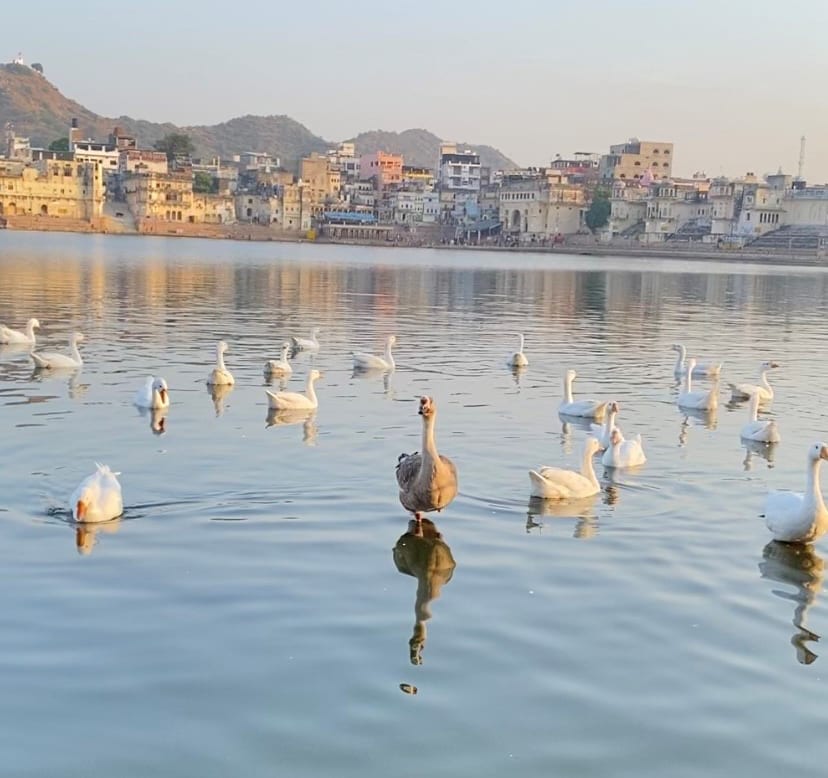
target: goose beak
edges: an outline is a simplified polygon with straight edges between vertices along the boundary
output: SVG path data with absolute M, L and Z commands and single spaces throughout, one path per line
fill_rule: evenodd
M 828 460 L 828 446 L 824 445 L 823 445 L 820 450 L 820 458 L 823 459 Z
M 82 500 L 78 500 L 76 506 L 75 505 L 76 519 L 78 521 L 83 521 L 85 520 L 88 508 L 87 504 Z
M 771 362 L 769 366 L 772 368 L 777 368 L 780 366 L 779 364 L 775 362 Z

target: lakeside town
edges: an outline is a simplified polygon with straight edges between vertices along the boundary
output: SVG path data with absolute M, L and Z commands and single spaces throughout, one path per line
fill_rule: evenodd
M 351 141 L 303 158 L 293 170 L 282 166 L 280 159 L 260 150 L 241 150 L 231 158 L 194 158 L 192 141 L 185 133 L 171 133 L 143 149 L 134 137 L 115 125 L 107 138 L 89 138 L 75 117 L 67 120 L 66 135 L 42 149 L 16 133 L 13 124 L 6 124 L 0 152 L 0 228 L 199 236 L 270 240 L 308 240 L 426 246 L 463 245 L 546 249 L 577 246 L 603 247 L 609 250 L 700 250 L 714 252 L 810 253 L 821 259 L 828 235 L 828 185 L 809 186 L 803 175 L 805 144 L 803 137 L 797 174 L 748 172 L 737 178 L 674 175 L 674 143 L 633 138 L 610 146 L 604 153 L 580 152 L 567 157 L 557 155 L 546 167 L 494 170 L 481 164 L 478 153 L 452 142 L 441 143 L 433 167 L 409 166 L 402 155 L 383 151 L 360 155 Z

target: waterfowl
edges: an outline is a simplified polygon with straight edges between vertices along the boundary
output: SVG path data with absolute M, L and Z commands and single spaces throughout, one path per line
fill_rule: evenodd
M 824 503 L 819 481 L 820 462 L 828 458 L 828 446 L 823 442 L 817 442 L 810 446 L 807 453 L 806 488 L 804 494 L 787 491 L 773 491 L 768 494 L 764 508 L 764 515 L 767 526 L 777 541 L 810 543 L 824 534 L 828 528 L 828 511 Z
M 728 385 L 731 391 L 731 400 L 741 400 L 748 399 L 754 394 L 758 394 L 760 403 L 772 400 L 774 396 L 774 392 L 767 380 L 767 370 L 779 367 L 778 363 L 771 361 L 765 361 L 761 363 L 759 371 L 759 380 L 758 384 L 741 383 L 737 384 L 730 383 Z
M 30 318 L 26 325 L 25 331 L 21 331 L 12 329 L 0 324 L 0 344 L 28 344 L 34 349 L 36 341 L 34 329 L 41 327 L 37 318 Z
M 683 377 L 687 371 L 687 354 L 685 346 L 679 343 L 673 343 L 670 348 L 678 353 L 677 360 L 674 367 L 674 375 L 678 378 Z M 713 363 L 705 363 L 697 361 L 692 373 L 696 377 L 702 377 L 706 376 L 710 377 L 720 375 L 723 362 Z
M 529 364 L 528 359 L 524 353 L 524 335 L 519 333 L 517 336 L 519 340 L 519 343 L 517 351 L 510 355 L 507 360 L 507 366 L 512 367 L 525 367 Z
M 69 343 L 71 352 L 71 356 L 53 352 L 32 352 L 30 355 L 37 368 L 44 369 L 77 368 L 82 367 L 83 362 L 77 346 L 77 344 L 83 341 L 84 337 L 82 333 L 76 332 L 70 336 Z
M 235 381 L 231 372 L 226 368 L 223 355 L 228 350 L 228 346 L 226 342 L 222 340 L 217 343 L 216 350 L 216 365 L 209 375 L 207 381 L 208 385 L 233 385 Z
M 116 477 L 121 474 L 112 472 L 108 466 L 96 463 L 96 471 L 81 482 L 71 495 L 70 502 L 73 518 L 78 522 L 98 522 L 107 521 L 120 516 L 123 512 L 123 507 L 121 486 Z
M 743 426 L 740 435 L 743 440 L 747 440 L 765 443 L 778 443 L 781 439 L 777 424 L 775 420 L 758 420 L 758 410 L 760 401 L 757 393 L 751 395 L 749 410 L 749 422 Z
M 603 454 L 602 463 L 606 468 L 625 468 L 638 466 L 646 463 L 646 457 L 643 450 L 640 434 L 628 440 L 625 439 L 620 430 L 616 427 L 611 432 L 610 445 Z
M 529 476 L 531 485 L 530 495 L 537 498 L 561 500 L 573 500 L 591 496 L 597 494 L 600 490 L 600 485 L 594 471 L 593 456 L 600 448 L 600 442 L 590 435 L 585 441 L 580 472 L 552 467 L 542 467 L 537 470 L 529 470 Z
M 402 505 L 419 519 L 422 512 L 439 511 L 446 507 L 457 495 L 457 470 L 451 459 L 438 453 L 435 440 L 436 406 L 433 397 L 421 396 L 418 413 L 422 418 L 422 453 L 402 454 L 398 457 L 396 468 L 396 476 L 399 488 L 399 498 Z
M 392 347 L 396 342 L 396 335 L 391 335 L 386 338 L 386 343 L 384 355 L 380 356 L 368 353 L 358 352 L 352 353 L 354 370 L 378 370 L 391 371 L 395 369 L 395 362 L 392 355 Z
M 592 418 L 600 422 L 604 417 L 608 402 L 602 402 L 592 399 L 587 399 L 575 401 L 573 398 L 572 388 L 572 384 L 577 375 L 575 369 L 570 369 L 566 371 L 564 378 L 564 398 L 559 407 L 559 413 L 568 416 Z
M 159 409 L 164 409 L 169 408 L 170 401 L 167 384 L 164 378 L 160 377 L 147 377 L 144 386 L 139 389 L 134 396 L 133 403 L 140 408 Z
M 678 405 L 683 408 L 708 411 L 715 410 L 718 406 L 718 382 L 714 382 L 710 389 L 706 391 L 692 391 L 692 376 L 695 366 L 695 359 L 692 358 L 687 361 L 687 369 L 684 375 L 684 383 L 677 399 Z
M 611 443 L 611 434 L 616 425 L 615 421 L 620 408 L 619 404 L 615 401 L 608 402 L 605 419 L 603 424 L 592 423 L 590 426 L 592 435 L 598 440 L 601 449 L 605 449 L 609 447 Z
M 319 327 L 314 327 L 311 331 L 310 338 L 304 338 L 293 336 L 291 338 L 291 343 L 294 350 L 299 351 L 305 350 L 310 351 L 318 351 L 320 346 L 317 336 L 321 330 Z
M 318 400 L 314 390 L 314 383 L 321 375 L 318 370 L 312 369 L 308 374 L 305 394 L 293 392 L 282 392 L 274 393 L 265 389 L 270 408 L 278 410 L 311 410 L 318 407 Z
M 288 353 L 290 349 L 290 344 L 285 341 L 282 345 L 281 354 L 279 360 L 268 360 L 265 365 L 264 371 L 267 375 L 274 376 L 284 376 L 292 374 L 293 369 L 288 360 Z

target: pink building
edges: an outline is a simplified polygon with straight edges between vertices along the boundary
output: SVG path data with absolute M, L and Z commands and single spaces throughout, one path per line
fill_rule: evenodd
M 360 179 L 365 180 L 373 180 L 375 189 L 381 190 L 388 186 L 398 186 L 402 181 L 403 156 L 379 151 L 372 154 L 360 156 Z

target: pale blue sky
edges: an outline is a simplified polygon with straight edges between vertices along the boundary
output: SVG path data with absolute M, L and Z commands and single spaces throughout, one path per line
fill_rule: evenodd
M 63 93 L 99 113 L 187 124 L 211 124 L 244 114 L 288 114 L 329 140 L 339 140 L 368 129 L 400 130 L 422 125 L 444 138 L 491 143 L 522 164 L 546 164 L 554 154 L 602 150 L 631 136 L 675 142 L 675 174 L 686 175 L 703 170 L 710 175 L 797 169 L 800 135 L 808 136 L 805 172 L 810 182 L 828 181 L 828 115 L 824 77 L 828 70 L 828 3 L 823 0 L 688 0 L 680 4 L 659 0 L 511 0 L 505 3 L 385 2 L 376 1 L 291 3 L 263 0 L 232 3 L 210 0 L 145 0 L 127 7 L 103 0 L 78 0 L 33 8 L 21 2 L 2 8 L 0 59 L 8 61 L 21 50 L 27 62 L 42 61 L 47 75 Z

